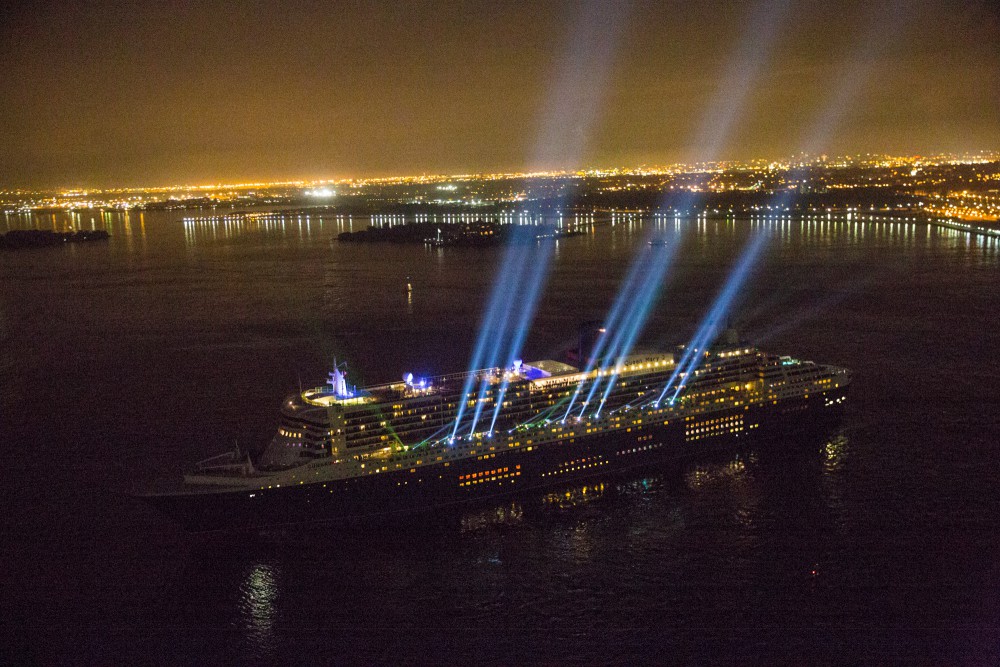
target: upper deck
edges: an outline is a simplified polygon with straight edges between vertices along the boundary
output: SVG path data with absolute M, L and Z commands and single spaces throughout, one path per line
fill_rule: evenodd
M 555 360 L 540 360 L 527 363 L 517 362 L 509 368 L 494 367 L 467 372 L 420 378 L 407 374 L 401 381 L 359 388 L 348 387 L 343 383 L 338 390 L 337 371 L 331 374 L 330 383 L 303 391 L 301 397 L 305 404 L 324 407 L 339 405 L 347 407 L 391 403 L 402 400 L 437 396 L 453 398 L 470 385 L 478 389 L 482 384 L 491 387 L 505 383 L 526 386 L 532 390 L 548 390 L 589 381 L 605 375 L 624 375 L 673 368 L 674 359 L 671 353 L 639 353 L 623 358 L 616 364 L 603 368 L 599 367 L 584 371 L 574 366 Z

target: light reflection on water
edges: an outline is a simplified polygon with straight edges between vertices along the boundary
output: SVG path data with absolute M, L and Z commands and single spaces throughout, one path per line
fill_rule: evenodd
M 843 500 L 845 465 L 850 451 L 850 444 L 846 435 L 838 434 L 827 441 L 823 447 L 822 458 L 823 471 L 822 482 L 826 504 L 831 510 L 838 511 L 842 508 Z
M 595 482 L 571 487 L 554 492 L 547 493 L 541 497 L 543 504 L 561 509 L 580 507 L 600 499 L 604 496 L 606 487 L 604 482 Z
M 835 473 L 843 466 L 845 457 L 847 453 L 847 439 L 845 435 L 840 434 L 828 440 L 824 446 L 823 452 L 824 456 L 824 468 L 826 473 L 831 474 Z
M 763 270 L 750 318 L 770 340 L 766 349 L 848 366 L 858 373 L 849 404 L 850 439 L 827 441 L 810 460 L 783 466 L 761 455 L 603 480 L 604 492 L 564 489 L 460 513 L 458 523 L 406 531 L 309 531 L 310 558 L 284 535 L 249 554 L 244 541 L 197 570 L 220 586 L 185 587 L 181 576 L 156 589 L 176 596 L 154 618 L 174 624 L 178 608 L 197 611 L 169 641 L 178 645 L 191 635 L 232 663 L 287 650 L 308 663 L 293 630 L 309 626 L 338 647 L 372 627 L 402 627 L 435 618 L 412 635 L 447 644 L 470 625 L 501 628 L 516 617 L 526 626 L 611 633 L 646 622 L 684 627 L 699 641 L 704 627 L 720 623 L 752 626 L 771 646 L 792 625 L 878 627 L 888 609 L 901 624 L 990 619 L 970 606 L 990 604 L 994 555 L 995 414 L 981 407 L 998 394 L 986 360 L 996 358 L 996 344 L 986 337 L 997 309 L 995 242 L 914 222 L 791 218 L 775 220 L 674 219 L 656 220 L 694 240 L 650 330 L 668 344 L 684 337 L 750 226 L 773 229 L 780 240 Z M 376 379 L 393 378 L 415 361 L 433 356 L 434 370 L 456 370 L 471 344 L 461 335 L 478 319 L 471 290 L 488 282 L 494 250 L 395 248 L 329 244 L 334 234 L 368 224 L 357 218 L 285 222 L 285 230 L 257 222 L 184 226 L 181 212 L 130 212 L 116 212 L 0 217 L 0 226 L 109 229 L 110 242 L 6 254 L 0 260 L 3 292 L 0 367 L 32 391 L 0 416 L 25 413 L 33 437 L 8 441 L 15 456 L 31 462 L 61 457 L 70 426 L 82 443 L 70 457 L 74 465 L 42 468 L 17 489 L 33 508 L 81 506 L 36 522 L 58 538 L 65 516 L 81 516 L 105 528 L 100 544 L 167 529 L 165 521 L 119 503 L 111 509 L 92 489 L 115 488 L 128 473 L 150 482 L 216 451 L 217 442 L 273 433 L 275 402 L 298 381 L 353 344 L 351 361 Z M 549 305 L 532 335 L 546 351 L 580 320 L 604 314 L 644 224 L 627 220 L 612 227 L 597 219 L 593 234 L 560 241 Z M 72 562 L 65 591 L 98 559 L 40 548 L 56 573 Z M 135 609 L 133 587 L 100 590 L 101 609 Z M 222 605 L 241 646 L 209 635 Z M 919 432 L 866 426 L 893 418 L 920 423 Z M 143 587 L 146 573 L 120 564 L 106 569 Z M 163 439 L 165 446 L 135 446 L 136 427 Z M 149 620 L 116 618 L 139 636 Z M 39 402 L 36 384 L 50 379 L 51 396 Z M 405 276 L 413 277 L 413 308 L 408 310 Z M 166 564 L 178 570 L 186 555 L 174 552 Z M 933 585 L 940 573 L 950 573 L 949 585 Z M 56 621 L 68 626 L 76 620 L 65 611 Z M 942 549 L 957 538 L 964 549 Z
M 266 563 L 256 563 L 250 567 L 240 588 L 239 609 L 245 637 L 254 655 L 265 658 L 275 649 L 275 624 L 277 616 L 276 604 L 279 596 L 280 584 L 280 572 L 276 566 Z
M 126 252 L 146 250 L 147 231 L 159 237 L 181 231 L 187 248 L 245 238 L 280 238 L 289 243 L 304 245 L 330 241 L 340 232 L 357 230 L 372 226 L 388 227 L 415 222 L 468 223 L 481 220 L 503 224 L 532 224 L 545 223 L 583 229 L 589 233 L 575 242 L 581 242 L 607 228 L 607 243 L 612 252 L 619 252 L 619 241 L 626 241 L 625 248 L 645 236 L 645 229 L 651 225 L 661 228 L 671 224 L 677 231 L 690 231 L 696 246 L 705 251 L 715 239 L 738 239 L 743 228 L 768 231 L 787 245 L 798 247 L 824 247 L 873 243 L 910 249 L 932 247 L 942 244 L 955 249 L 976 250 L 994 258 L 1000 250 L 1000 239 L 929 225 L 913 218 L 865 216 L 854 213 L 829 214 L 735 215 L 681 217 L 665 214 L 610 213 L 604 214 L 576 214 L 571 217 L 516 214 L 511 212 L 447 214 L 388 214 L 358 215 L 329 212 L 284 212 L 267 210 L 244 212 L 125 211 L 76 211 L 39 213 L 5 212 L 0 216 L 0 232 L 15 229 L 49 229 L 60 231 L 105 229 L 110 233 L 114 242 L 123 241 Z M 134 244 L 133 235 L 143 241 L 139 247 Z M 147 230 L 147 222 L 155 228 Z
M 751 467 L 757 463 L 755 455 L 751 454 L 745 458 L 741 456 L 736 457 L 724 463 L 718 464 L 703 464 L 695 465 L 684 477 L 685 484 L 691 490 L 695 491 L 719 484 L 730 484 L 737 481 L 745 481 L 748 474 L 748 463 Z
M 499 526 L 509 526 L 516 525 L 522 522 L 524 517 L 524 511 L 520 502 L 516 501 L 511 502 L 486 509 L 476 510 L 463 513 L 460 520 L 460 533 L 479 531 L 488 528 Z

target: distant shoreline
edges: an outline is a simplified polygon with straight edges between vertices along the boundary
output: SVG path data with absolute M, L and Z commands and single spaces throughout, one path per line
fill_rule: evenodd
M 583 235 L 582 231 L 560 229 L 553 225 L 504 225 L 480 220 L 473 223 L 440 223 L 416 222 L 385 226 L 373 226 L 354 232 L 342 232 L 336 237 L 339 242 L 370 243 L 422 244 L 436 247 L 450 246 L 471 247 L 488 247 L 510 242 L 533 242 L 544 239 L 555 239 Z
M 106 240 L 110 238 L 109 232 L 102 230 L 81 230 L 70 232 L 57 232 L 49 230 L 12 230 L 0 236 L 0 249 L 7 249 L 14 250 L 18 249 L 60 246 L 66 243 L 76 243 Z

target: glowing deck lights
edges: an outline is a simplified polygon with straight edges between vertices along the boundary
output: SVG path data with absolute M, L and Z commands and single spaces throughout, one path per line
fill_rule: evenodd
M 695 145 L 700 147 L 703 160 L 714 160 L 731 130 L 758 74 L 769 56 L 781 24 L 788 13 L 789 0 L 782 0 L 767 7 L 760 3 L 752 10 L 749 28 L 744 32 L 734 57 L 730 60 L 716 94 L 716 102 L 710 106 L 705 120 L 700 127 Z M 605 353 L 604 347 L 608 347 L 613 354 L 631 350 L 648 316 L 656 291 L 649 293 L 645 290 L 638 292 L 637 305 L 625 310 L 625 321 L 610 343 L 602 340 L 594 355 L 595 360 Z M 697 340 L 711 338 L 710 330 L 728 308 L 763 242 L 755 238 L 745 254 L 747 265 L 737 283 L 730 286 L 734 281 L 735 272 L 696 334 Z M 608 317 L 608 322 L 614 321 L 616 325 L 622 316 L 623 303 L 635 297 L 634 276 L 632 270 L 623 285 Z M 686 377 L 686 367 L 692 367 L 697 360 L 695 345 L 690 345 L 656 403 L 660 401 L 677 377 Z M 687 191 L 680 205 L 675 210 L 684 211 L 689 209 L 702 188 L 694 187 Z M 598 415 L 620 371 L 617 363 L 604 391 L 597 411 Z M 595 377 L 580 412 L 581 416 L 592 399 L 600 383 L 600 377 Z M 582 380 L 574 393 L 563 419 L 569 416 L 583 385 Z M 643 264 L 641 259 L 632 266 L 637 267 Z M 656 282 L 657 289 L 662 278 Z M 588 364 L 588 372 L 593 368 Z
M 565 67 L 558 72 L 543 116 L 535 161 L 578 162 L 589 130 L 599 110 L 600 91 L 603 87 L 614 53 L 623 14 L 597 2 L 588 2 L 579 13 L 567 45 L 572 57 L 564 59 Z M 494 367 L 501 360 L 504 368 L 518 356 L 535 308 L 548 263 L 548 256 L 540 257 L 527 265 L 508 249 L 492 292 L 474 350 L 471 368 Z M 751 89 L 753 81 L 766 61 L 789 6 L 788 0 L 780 0 L 775 4 L 755 6 L 749 26 L 725 72 L 716 104 L 711 105 L 696 145 L 707 148 L 710 157 L 718 153 Z M 662 266 L 659 276 L 651 279 L 641 277 L 644 262 L 641 256 L 632 266 L 606 320 L 616 334 L 600 338 L 583 376 L 585 380 L 597 361 L 609 353 L 615 356 L 630 350 L 645 322 L 662 280 Z M 474 435 L 493 378 L 483 373 L 469 433 Z M 461 395 L 452 434 L 454 440 L 461 425 L 476 375 L 469 374 Z M 502 407 L 509 380 L 502 376 L 496 395 L 490 433 Z M 598 375 L 592 383 L 583 408 L 590 403 L 600 382 Z M 570 414 L 583 385 L 583 379 L 574 392 L 564 418 Z M 519 315 L 511 328 L 512 305 L 519 300 Z M 604 393 L 606 398 L 618 372 L 617 367 Z M 528 270 L 531 274 L 526 282 L 520 278 Z M 491 333 L 494 337 L 490 344 L 485 339 Z M 574 134 L 565 136 L 568 128 Z

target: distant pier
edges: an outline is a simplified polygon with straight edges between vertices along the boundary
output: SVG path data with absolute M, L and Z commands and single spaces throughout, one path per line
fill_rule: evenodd
M 1000 238 L 1000 228 L 989 227 L 950 220 L 931 219 L 927 222 L 932 225 L 973 234 L 990 238 Z

